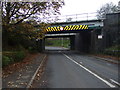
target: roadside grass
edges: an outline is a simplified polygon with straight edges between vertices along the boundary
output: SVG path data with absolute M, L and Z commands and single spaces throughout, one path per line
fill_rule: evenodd
M 10 64 L 14 64 L 13 63 L 22 61 L 25 57 L 27 53 L 24 51 L 3 51 L 2 55 L 3 53 L 2 58 L 2 67 L 4 67 Z
M 33 47 L 28 47 L 28 49 L 26 49 L 21 46 L 11 47 L 10 46 L 8 47 L 2 51 L 2 67 L 5 67 L 9 65 L 14 63 L 21 62 L 27 55 L 27 54 L 31 53 L 32 54 L 37 53 L 36 49 L 32 48 Z
M 68 48 L 70 44 L 70 40 L 68 39 L 63 39 L 63 42 L 62 39 L 55 39 L 47 40 L 46 38 L 45 45 L 48 46 L 52 46 L 63 47 Z
M 105 50 L 117 50 L 115 51 L 120 50 L 120 45 L 117 45 L 110 47 Z
M 94 53 L 95 55 L 105 58 L 103 57 L 108 58 L 115 60 L 120 60 L 120 45 L 114 45 L 116 46 L 112 46 L 108 48 L 107 48 L 100 52 Z
M 117 57 L 120 57 L 120 45 L 116 45 L 105 49 L 103 53 L 109 55 Z

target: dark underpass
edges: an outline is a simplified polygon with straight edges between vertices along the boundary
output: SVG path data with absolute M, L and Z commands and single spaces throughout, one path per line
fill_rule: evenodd
M 75 35 L 65 35 L 62 33 L 58 35 L 48 36 L 46 36 L 44 40 L 45 40 L 44 44 L 45 43 L 47 39 L 47 43 L 48 42 L 52 40 L 53 43 L 53 41 L 56 42 L 56 40 L 54 39 L 60 38 L 60 47 L 63 47 L 64 44 L 63 40 L 66 38 L 70 39 L 69 40 L 69 44 L 66 46 L 69 46 L 64 48 L 69 48 L 67 49 L 66 50 L 70 49 L 68 50 L 74 50 L 82 52 L 89 53 L 93 47 L 92 46 L 94 43 L 92 36 L 92 31 L 90 30 L 86 30 L 88 31 L 79 31 L 79 33 L 72 33 Z M 62 46 L 62 42 L 63 44 L 63 45 Z M 52 46 L 51 44 L 50 46 Z M 56 48 L 55 50 L 57 50 Z M 59 51 L 59 48 L 58 49 Z

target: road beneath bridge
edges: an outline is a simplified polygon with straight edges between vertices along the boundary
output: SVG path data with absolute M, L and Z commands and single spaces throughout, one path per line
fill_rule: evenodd
M 37 87 L 52 88 L 113 88 L 118 87 L 117 82 L 119 85 L 118 80 L 118 66 L 117 64 L 113 64 L 109 62 L 87 55 L 78 53 L 74 51 L 64 51 L 63 48 L 53 47 L 46 47 L 46 49 L 49 50 L 45 52 L 48 54 L 48 60 L 46 66 L 45 72 L 41 80 L 42 83 L 37 85 Z M 58 49 L 58 51 L 55 50 Z M 54 50 L 56 51 L 53 51 Z

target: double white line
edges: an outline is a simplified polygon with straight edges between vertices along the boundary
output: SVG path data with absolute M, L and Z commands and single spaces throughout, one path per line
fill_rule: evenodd
M 115 88 L 116 86 L 112 84 L 98 75 L 93 72 L 87 68 L 85 67 L 81 64 L 77 62 L 65 54 L 62 54 L 77 65 L 84 69 L 85 70 L 99 79 L 112 88 Z

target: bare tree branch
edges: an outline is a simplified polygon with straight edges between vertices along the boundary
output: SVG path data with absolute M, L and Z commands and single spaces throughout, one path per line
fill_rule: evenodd
M 34 3 L 30 2 L 3 2 L 2 7 L 3 5 L 2 9 L 3 7 L 2 11 L 2 15 L 3 17 L 1 18 L 4 18 L 3 23 L 3 24 L 7 23 L 5 24 L 10 24 L 14 25 L 15 23 L 15 25 L 20 23 L 26 19 L 27 19 L 32 16 L 33 16 L 33 15 L 37 17 L 39 15 L 52 14 L 59 13 L 59 8 L 62 7 L 63 3 L 62 2 L 58 3 L 41 2 L 32 2 Z M 54 11 L 52 13 L 48 11 L 52 10 Z M 14 21 L 11 21 L 12 20 Z
M 106 14 L 111 13 L 117 13 L 118 11 L 118 9 L 116 5 L 115 5 L 111 2 L 112 3 L 107 3 L 100 8 L 97 12 L 98 14 L 97 15 L 98 19 L 106 18 Z

